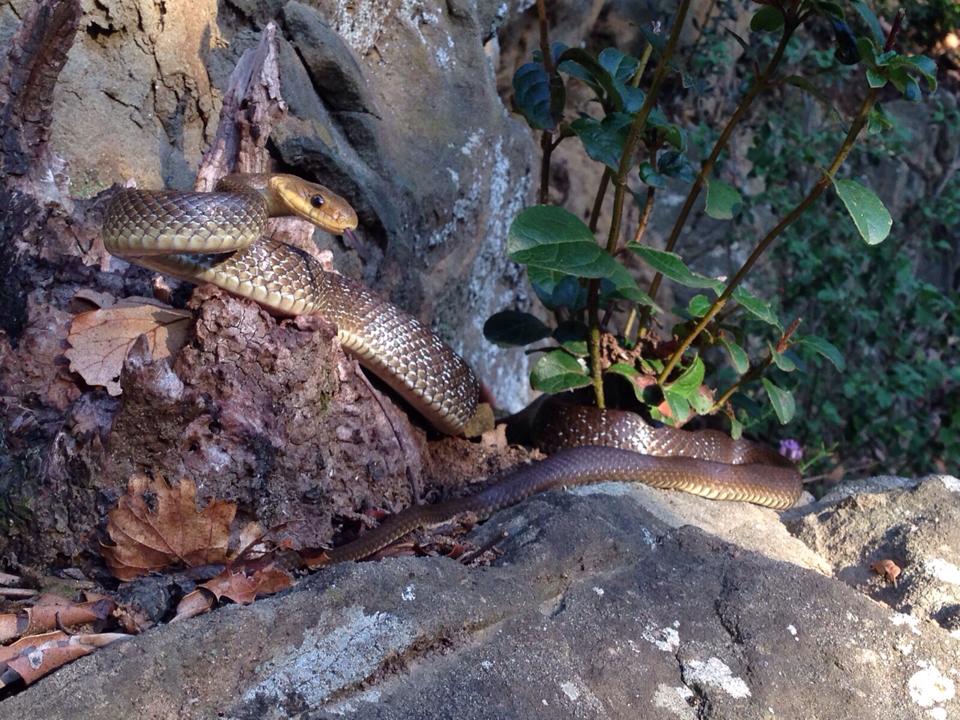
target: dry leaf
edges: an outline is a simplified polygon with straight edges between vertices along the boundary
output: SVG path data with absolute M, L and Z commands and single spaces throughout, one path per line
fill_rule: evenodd
M 39 635 L 29 636 L 9 646 L 0 647 L 0 688 L 20 680 L 29 685 L 41 677 L 76 659 L 92 652 L 115 641 L 127 639 L 132 636 L 117 633 L 83 634 L 70 636 L 61 630 Z
M 70 370 L 79 374 L 87 384 L 105 386 L 109 394 L 115 396 L 121 393 L 119 379 L 124 361 L 133 345 L 141 335 L 146 336 L 149 354 L 154 361 L 169 357 L 185 344 L 192 314 L 146 298 L 127 298 L 109 307 L 78 314 L 73 318 L 67 341 L 71 346 L 64 354 L 70 362 Z
M 27 633 L 34 634 L 52 629 L 80 625 L 106 619 L 116 609 L 116 604 L 110 599 L 105 598 L 81 603 L 72 602 L 66 599 L 53 596 L 41 596 L 34 606 L 16 613 L 0 615 L 0 643 Z
M 286 570 L 278 566 L 275 561 L 260 560 L 235 567 L 228 567 L 217 576 L 186 595 L 178 605 L 175 620 L 180 620 L 195 616 L 207 611 L 217 602 L 225 597 L 239 604 L 248 604 L 254 601 L 257 596 L 272 594 L 293 585 L 293 578 Z
M 891 583 L 896 586 L 898 577 L 902 571 L 900 567 L 893 561 L 889 559 L 883 559 L 871 564 L 871 569 L 879 575 L 883 576 L 886 581 Z
M 229 529 L 236 512 L 236 504 L 221 500 L 213 500 L 201 511 L 196 506 L 196 486 L 191 480 L 183 479 L 171 488 L 161 476 L 152 481 L 141 474 L 130 478 L 127 492 L 110 512 L 107 531 L 114 545 L 102 545 L 103 556 L 113 575 L 121 580 L 128 581 L 145 574 L 175 564 L 192 567 L 225 562 L 229 538 Z M 152 510 L 143 495 L 148 492 L 154 496 Z

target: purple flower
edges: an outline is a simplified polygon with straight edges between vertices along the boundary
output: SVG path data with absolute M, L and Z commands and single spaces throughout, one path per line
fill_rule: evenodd
M 797 440 L 790 438 L 792 439 L 784 439 L 779 441 L 779 453 L 786 458 L 795 463 L 803 458 L 803 449 Z

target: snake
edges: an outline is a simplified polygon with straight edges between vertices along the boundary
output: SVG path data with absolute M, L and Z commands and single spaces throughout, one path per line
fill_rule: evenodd
M 462 435 L 479 407 L 480 383 L 467 362 L 425 324 L 352 279 L 327 271 L 307 252 L 264 235 L 269 217 L 297 216 L 334 235 L 357 228 L 358 216 L 349 202 L 326 187 L 287 173 L 231 174 L 220 179 L 213 193 L 125 188 L 115 191 L 104 215 L 102 238 L 107 251 L 120 258 L 192 283 L 211 283 L 236 296 L 252 299 L 280 317 L 318 313 L 336 325 L 339 340 L 348 353 L 400 395 L 438 431 L 448 435 Z M 536 443 L 548 458 L 519 468 L 473 495 L 428 505 L 412 505 L 354 540 L 326 551 L 326 563 L 365 559 L 417 528 L 440 524 L 466 512 L 482 518 L 548 489 L 608 481 L 640 482 L 654 487 L 679 490 L 714 499 L 746 501 L 776 509 L 790 508 L 801 495 L 800 474 L 793 465 L 769 448 L 711 430 L 692 432 L 665 426 L 656 428 L 635 413 L 578 406 L 555 401 L 543 403 L 534 424 L 538 429 Z

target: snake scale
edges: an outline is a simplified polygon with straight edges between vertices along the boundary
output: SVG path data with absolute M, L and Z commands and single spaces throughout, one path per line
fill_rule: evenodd
M 273 312 L 284 315 L 319 313 L 337 325 L 340 342 L 366 367 L 380 377 L 442 433 L 460 435 L 478 406 L 479 382 L 467 363 L 422 323 L 352 280 L 324 271 L 307 253 L 262 235 L 267 217 L 289 215 L 302 217 L 328 232 L 341 233 L 357 226 L 357 215 L 348 202 L 323 186 L 285 174 L 227 175 L 212 193 L 122 189 L 113 196 L 105 216 L 102 237 L 108 252 L 149 268 L 192 282 L 209 282 L 235 294 L 255 300 Z M 540 423 L 540 447 L 553 455 L 512 473 L 473 496 L 406 509 L 354 541 L 328 551 L 329 562 L 362 559 L 418 527 L 440 523 L 466 511 L 482 517 L 550 488 L 611 480 L 638 481 L 655 487 L 677 489 L 716 499 L 743 500 L 779 509 L 792 506 L 800 495 L 800 477 L 795 468 L 771 450 L 712 431 L 688 432 L 665 427 L 655 429 L 635 414 L 547 403 L 551 410 Z

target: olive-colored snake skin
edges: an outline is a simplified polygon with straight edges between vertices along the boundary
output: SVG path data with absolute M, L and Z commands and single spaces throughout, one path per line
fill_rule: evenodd
M 192 282 L 210 282 L 234 294 L 253 299 L 273 311 L 285 315 L 319 313 L 337 325 L 340 341 L 363 365 L 382 378 L 442 433 L 461 434 L 478 405 L 479 383 L 467 363 L 419 321 L 347 278 L 325 271 L 305 252 L 262 236 L 267 216 L 297 215 L 330 232 L 339 233 L 357 226 L 356 214 L 347 202 L 326 188 L 287 174 L 226 176 L 213 193 L 119 190 L 111 201 L 103 224 L 103 241 L 108 252 L 145 266 Z M 406 509 L 357 540 L 328 552 L 329 562 L 362 559 L 418 527 L 439 523 L 465 511 L 483 517 L 534 494 L 555 487 L 615 480 L 642 482 L 656 487 L 677 489 L 716 499 L 743 500 L 779 509 L 793 505 L 801 491 L 798 471 L 773 452 L 714 432 L 691 433 L 668 428 L 653 428 L 634 414 L 552 404 L 542 423 L 542 448 L 554 454 L 546 460 L 523 468 L 472 497 Z

